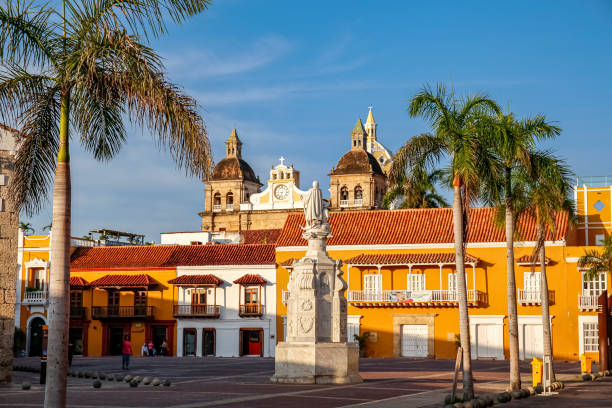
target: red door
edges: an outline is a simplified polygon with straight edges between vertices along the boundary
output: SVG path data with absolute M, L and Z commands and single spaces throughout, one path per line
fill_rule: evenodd
M 261 355 L 261 339 L 260 332 L 258 331 L 249 331 L 248 340 L 248 354 L 251 355 Z

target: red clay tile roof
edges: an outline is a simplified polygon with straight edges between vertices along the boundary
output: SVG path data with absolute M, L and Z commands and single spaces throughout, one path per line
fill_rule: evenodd
M 153 278 L 146 274 L 130 275 L 114 275 L 106 275 L 98 279 L 91 282 L 88 286 L 93 287 L 148 287 L 158 284 Z
M 275 246 L 271 244 L 217 244 L 215 245 L 164 245 L 142 246 L 102 247 L 83 247 L 76 249 L 71 258 L 71 269 L 75 270 L 84 269 L 119 269 L 123 270 L 146 269 L 172 269 L 178 266 L 220 265 L 275 265 Z
M 248 274 L 244 275 L 240 278 L 234 281 L 235 284 L 248 285 L 262 285 L 267 283 L 267 281 L 257 274 Z
M 223 281 L 214 275 L 210 274 L 205 274 L 203 275 L 183 275 L 176 278 L 168 281 L 168 283 L 180 286 L 181 285 L 197 285 L 201 284 L 210 285 L 219 285 L 223 283 Z
M 247 230 L 241 231 L 242 236 L 244 239 L 244 244 L 275 244 L 281 232 L 281 229 L 260 229 L 258 230 Z
M 73 287 L 83 287 L 87 286 L 87 283 L 83 278 L 79 277 L 73 276 L 71 277 L 70 278 L 70 286 Z
M 535 263 L 531 261 L 533 260 L 531 255 L 524 255 L 514 260 L 518 264 L 534 265 L 539 265 L 539 255 Z M 545 261 L 547 265 L 548 264 L 549 264 L 551 260 L 550 258 L 546 257 Z
M 342 263 L 354 265 L 397 265 L 420 264 L 428 265 L 447 264 L 455 264 L 455 253 L 405 253 L 403 254 L 362 254 L 346 260 Z M 468 254 L 465 254 L 465 263 L 472 263 L 477 264 L 479 259 Z
M 448 208 L 434 209 L 380 210 L 368 211 L 339 211 L 330 213 L 330 222 L 332 237 L 327 241 L 328 245 L 369 245 L 453 243 L 452 209 Z M 494 224 L 495 208 L 477 207 L 470 209 L 467 242 L 505 242 L 505 230 Z M 289 213 L 276 247 L 291 246 L 306 246 L 307 242 L 301 236 L 303 231 L 299 225 L 305 225 L 303 213 Z M 534 216 L 522 215 L 517 222 L 517 231 L 521 241 L 536 241 L 536 227 Z M 567 213 L 559 213 L 556 217 L 556 234 L 548 233 L 546 240 L 560 240 L 566 237 L 568 225 Z

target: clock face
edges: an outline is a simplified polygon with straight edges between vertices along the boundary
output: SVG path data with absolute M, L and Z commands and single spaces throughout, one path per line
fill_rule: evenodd
M 282 200 L 283 200 L 287 199 L 289 192 L 289 191 L 286 185 L 279 185 L 274 191 L 274 195 L 277 199 Z

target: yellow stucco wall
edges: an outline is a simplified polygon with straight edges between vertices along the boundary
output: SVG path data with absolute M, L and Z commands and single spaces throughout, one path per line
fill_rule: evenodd
M 566 258 L 578 257 L 584 254 L 584 247 L 567 247 L 558 245 L 547 247 L 547 256 L 553 260 L 547 268 L 549 290 L 554 291 L 554 303 L 549 306 L 552 317 L 553 347 L 555 358 L 563 360 L 577 360 L 579 351 L 578 315 L 595 315 L 595 312 L 580 311 L 578 307 L 578 295 L 582 293 L 581 275 L 575 262 L 566 262 Z M 347 315 L 361 315 L 360 326 L 361 335 L 365 332 L 376 333 L 367 345 L 366 355 L 373 357 L 394 357 L 393 315 L 434 315 L 434 348 L 433 355 L 437 358 L 452 358 L 456 357 L 455 335 L 459 333 L 459 323 L 458 306 L 420 307 L 357 307 L 349 303 Z M 508 359 L 508 334 L 506 274 L 506 247 L 495 247 L 467 248 L 467 253 L 480 259 L 480 263 L 476 268 L 476 289 L 485 293 L 489 299 L 484 306 L 468 308 L 470 315 L 504 315 L 504 356 Z M 328 251 L 331 258 L 345 260 L 360 254 L 453 252 L 453 249 L 336 250 L 332 248 Z M 408 267 L 382 267 L 382 290 L 407 290 Z M 442 287 L 440 287 L 439 266 L 424 267 L 414 266 L 411 273 L 426 273 L 426 290 L 448 289 L 448 274 L 454 272 L 454 266 L 447 265 L 443 268 Z M 278 308 L 277 328 L 281 341 L 283 337 L 283 315 L 286 315 L 286 306 L 281 302 L 282 290 L 286 290 L 288 281 L 288 271 L 279 265 L 277 274 Z M 344 279 L 349 281 L 349 290 L 363 290 L 363 274 L 378 272 L 376 267 L 351 267 L 348 279 L 346 265 L 343 265 Z M 541 305 L 524 306 L 518 305 L 518 316 L 541 316 Z M 277 264 L 291 258 L 300 259 L 306 251 L 282 251 L 277 251 Z M 516 265 L 516 289 L 523 289 L 524 273 L 531 273 L 531 267 Z M 516 247 L 515 258 L 531 254 L 532 248 Z M 473 289 L 472 266 L 466 265 L 467 283 L 468 289 Z
M 145 341 L 150 339 L 146 337 L 145 320 L 125 319 L 109 321 L 92 320 L 92 308 L 98 306 L 108 306 L 108 296 L 107 291 L 99 288 L 85 288 L 83 292 L 83 306 L 87 308 L 87 318 L 90 322 L 88 329 L 88 341 L 87 348 L 89 356 L 99 356 L 103 354 L 103 343 L 107 342 L 103 332 L 103 323 L 116 326 L 120 326 L 124 324 L 128 325 L 132 344 L 132 355 L 136 356 L 140 355 L 140 348 Z M 174 286 L 166 282 L 176 277 L 176 270 L 153 270 L 143 269 L 126 271 L 117 270 L 107 271 L 72 271 L 71 276 L 83 277 L 88 283 L 109 274 L 118 275 L 132 275 L 147 274 L 159 283 L 159 288 L 153 288 L 148 291 L 147 305 L 153 307 L 153 319 L 146 321 L 152 325 L 162 322 L 173 321 Z M 124 290 L 120 292 L 120 306 L 134 306 L 134 295 L 132 291 Z M 173 327 L 172 355 L 176 354 L 176 326 Z

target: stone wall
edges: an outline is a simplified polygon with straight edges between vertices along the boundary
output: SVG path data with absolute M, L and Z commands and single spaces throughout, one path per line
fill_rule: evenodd
M 13 174 L 14 152 L 14 141 L 11 133 L 4 129 L 0 129 L 0 383 L 10 382 L 11 377 L 13 354 L 14 313 L 16 296 L 17 260 L 18 214 L 13 209 L 7 187 L 11 180 Z
M 249 230 L 268 229 L 278 229 L 282 228 L 289 213 L 294 212 L 303 212 L 303 209 L 280 209 L 278 210 L 269 210 L 253 211 L 255 210 L 230 212 L 226 211 L 214 212 L 206 212 L 200 213 L 202 220 L 202 231 L 210 231 L 214 232 L 223 229 L 227 231 Z

